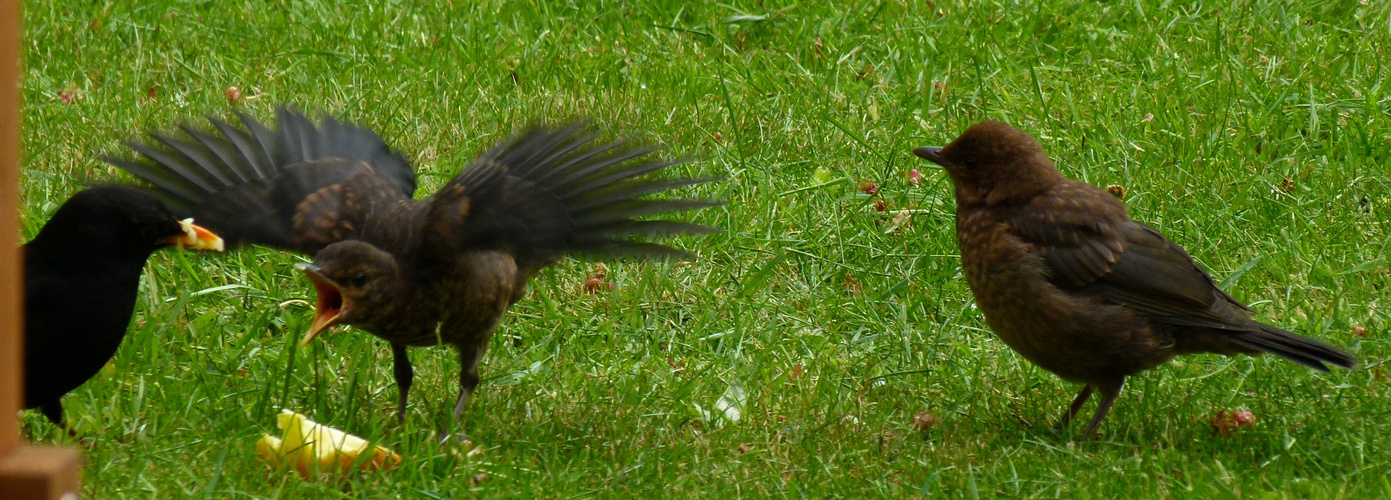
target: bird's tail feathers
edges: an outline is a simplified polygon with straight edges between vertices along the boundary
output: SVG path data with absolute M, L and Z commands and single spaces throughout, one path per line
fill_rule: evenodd
M 1356 365 L 1356 360 L 1347 352 L 1314 339 L 1306 337 L 1272 326 L 1258 323 L 1260 329 L 1243 331 L 1234 335 L 1232 339 L 1241 345 L 1272 354 L 1310 368 L 1325 372 L 1329 371 L 1326 363 L 1349 369 Z

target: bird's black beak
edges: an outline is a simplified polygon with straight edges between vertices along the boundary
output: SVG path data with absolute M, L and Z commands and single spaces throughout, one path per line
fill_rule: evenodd
M 349 306 L 337 284 L 322 274 L 319 267 L 313 264 L 301 263 L 294 266 L 307 276 L 316 289 L 316 298 L 315 318 L 309 330 L 301 342 L 300 347 L 306 346 L 322 332 L 336 324 Z
M 951 166 L 950 162 L 940 155 L 941 147 L 926 146 L 913 149 L 913 153 L 917 156 L 930 161 L 944 168 Z

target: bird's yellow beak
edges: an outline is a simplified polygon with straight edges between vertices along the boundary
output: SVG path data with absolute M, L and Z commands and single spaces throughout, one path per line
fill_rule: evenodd
M 315 287 L 317 296 L 315 312 L 315 318 L 309 330 L 300 343 L 301 348 L 306 346 L 321 333 L 338 323 L 344 311 L 348 309 L 348 303 L 344 298 L 338 285 L 321 273 L 319 267 L 312 264 L 301 263 L 296 265 L 296 269 L 304 273 Z
M 183 249 L 225 251 L 225 245 L 224 240 L 210 230 L 194 224 L 192 217 L 179 222 L 183 233 L 162 240 L 158 243 L 171 245 Z

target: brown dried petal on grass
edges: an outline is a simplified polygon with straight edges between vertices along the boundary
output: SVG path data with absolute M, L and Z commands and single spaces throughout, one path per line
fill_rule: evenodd
M 587 277 L 584 286 L 584 291 L 590 295 L 594 295 L 604 290 L 612 290 L 616 287 L 613 282 L 605 281 L 607 273 L 607 269 L 605 265 L 601 263 L 595 263 L 590 273 Z
M 487 480 L 488 478 L 487 474 L 482 472 L 472 475 L 472 481 L 475 486 Z
M 903 228 L 907 227 L 912 214 L 909 210 L 905 208 L 899 211 L 895 216 L 891 224 L 901 231 Z
M 1256 419 L 1250 411 L 1244 410 L 1233 411 L 1229 413 L 1225 410 L 1219 410 L 1210 423 L 1213 432 L 1224 437 L 1230 437 L 1236 429 L 1249 428 L 1253 427 Z
M 802 364 L 796 363 L 788 373 L 788 378 L 792 380 L 796 380 L 801 378 L 804 373 L 804 368 Z
M 738 446 L 737 450 L 739 454 L 745 454 L 749 452 L 752 448 L 746 443 L 742 443 Z
M 234 86 L 230 86 L 225 89 L 224 93 L 229 105 L 235 105 L 243 98 L 243 94 L 241 90 Z
M 885 212 L 889 209 L 887 203 L 883 200 L 875 200 L 874 205 L 874 210 L 878 212 Z
M 858 280 L 854 278 L 848 271 L 845 275 L 842 287 L 843 289 L 855 292 L 861 291 L 863 284 Z
M 1355 337 L 1361 338 L 1365 338 L 1367 335 L 1367 327 L 1360 325 L 1358 325 L 1353 328 L 1352 332 Z
M 1124 200 L 1126 196 L 1126 192 L 1123 186 L 1116 184 L 1110 184 L 1105 189 L 1118 199 Z
M 873 195 L 879 192 L 879 186 L 873 181 L 866 179 L 862 179 L 858 181 L 857 189 L 862 192 L 868 195 Z
M 926 412 L 919 412 L 913 417 L 912 425 L 914 429 L 920 432 L 927 432 L 938 423 L 938 419 L 934 416 Z

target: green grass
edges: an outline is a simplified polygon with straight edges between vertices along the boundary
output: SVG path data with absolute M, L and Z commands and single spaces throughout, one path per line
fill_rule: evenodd
M 444 349 L 413 350 L 417 379 L 406 424 L 396 425 L 388 348 L 372 336 L 347 329 L 299 350 L 294 343 L 309 325 L 312 288 L 291 267 L 304 258 L 259 248 L 218 256 L 163 251 L 150 261 L 132 331 L 109 369 L 65 398 L 69 420 L 85 437 L 84 494 L 98 498 L 579 496 L 1340 497 L 1391 496 L 1391 385 L 1387 385 L 1391 145 L 1391 8 L 1381 1 L 1140 1 L 1111 6 L 1106 2 L 836 2 L 685 5 L 681 2 L 457 2 L 457 7 L 297 2 L 25 2 L 24 191 L 26 236 L 83 184 L 120 178 L 98 158 L 141 132 L 231 111 L 223 90 L 234 85 L 249 96 L 234 107 L 266 118 L 280 101 L 337 112 L 376 129 L 417 165 L 427 194 L 493 142 L 530 120 L 592 116 L 609 135 L 634 135 L 697 159 L 684 173 L 728 178 L 687 192 L 731 201 L 692 217 L 727 233 L 674 242 L 701 255 L 698 263 L 606 262 L 616 289 L 590 297 L 581 290 L 590 263 L 565 260 L 540 275 L 505 320 L 482 366 L 484 381 L 467 411 L 467 430 L 483 452 L 468 458 L 432 443 L 456 397 L 457 358 Z M 1184 246 L 1220 280 L 1249 267 L 1228 289 L 1266 321 L 1348 348 L 1363 364 L 1325 375 L 1273 358 L 1188 357 L 1132 379 L 1095 443 L 1073 443 L 1080 429 L 1057 433 L 1050 428 L 1077 387 L 1025 363 L 990 334 L 960 274 L 949 182 L 908 152 L 915 146 L 946 143 L 974 121 L 1005 119 L 1038 137 L 1066 175 L 1099 185 L 1124 185 L 1132 214 Z M 270 470 L 252 452 L 282 406 L 386 444 L 405 456 L 406 466 L 330 485 Z M 1224 438 L 1208 427 L 1218 410 L 1253 411 L 1256 426 Z M 747 393 L 738 423 L 705 417 L 732 385 Z M 31 411 L 24 424 L 39 442 L 72 443 Z M 860 178 L 878 182 L 887 215 L 854 188 Z M 926 433 L 911 426 L 918 411 L 941 419 Z M 912 188 L 903 176 L 912 168 L 924 169 L 923 184 Z M 902 208 L 913 210 L 907 226 L 887 231 Z

